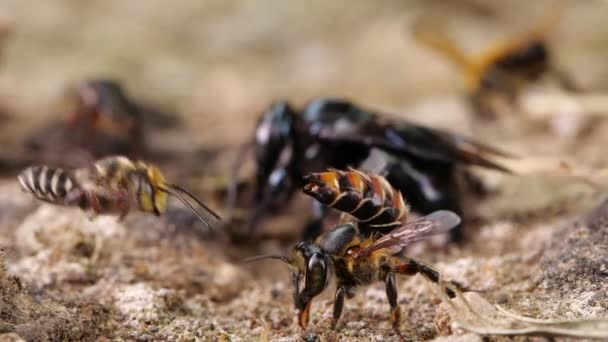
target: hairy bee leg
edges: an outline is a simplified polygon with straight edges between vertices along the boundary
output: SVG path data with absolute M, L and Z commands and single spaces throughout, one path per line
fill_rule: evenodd
M 409 275 L 422 274 L 426 278 L 435 283 L 439 283 L 439 272 L 430 266 L 424 264 L 419 262 L 412 259 L 408 259 L 406 263 L 392 267 L 391 272 L 405 275 Z M 455 294 L 451 289 L 446 289 L 447 295 L 451 298 L 455 298 Z M 456 287 L 462 287 L 457 284 L 453 283 Z
M 94 216 L 95 216 L 101 213 L 101 206 L 98 198 L 93 192 L 89 191 L 84 191 L 83 194 L 85 197 L 87 202 L 92 210 L 94 214 L 94 215 L 89 217 L 89 220 L 92 220 Z
M 126 216 L 130 210 L 129 192 L 122 190 L 116 194 L 117 205 L 120 211 L 120 215 L 118 219 L 119 221 L 123 221 Z
M 339 286 L 336 290 L 333 311 L 332 330 L 335 330 L 338 322 L 341 316 L 343 309 L 346 291 L 346 290 L 343 286 Z
M 93 192 L 77 189 L 72 191 L 66 196 L 63 204 L 69 206 L 77 206 L 85 211 L 90 208 L 93 212 L 93 214 L 87 214 L 90 221 L 97 215 L 101 212 L 100 204 L 98 199 Z
M 401 314 L 397 299 L 398 296 L 396 286 L 396 281 L 394 273 L 389 273 L 385 280 L 386 292 L 390 307 L 390 317 L 393 329 L 400 339 L 404 341 L 404 339 L 399 329 L 399 325 L 401 318 Z

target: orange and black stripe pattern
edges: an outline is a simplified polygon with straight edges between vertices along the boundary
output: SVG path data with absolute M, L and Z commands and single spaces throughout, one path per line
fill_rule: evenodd
M 409 209 L 400 192 L 392 187 L 385 178 L 379 175 L 369 175 L 357 170 L 351 169 L 347 171 L 331 170 L 326 172 L 309 174 L 303 178 L 305 183 L 303 191 L 320 202 L 333 208 L 351 215 L 361 222 L 369 226 L 391 226 L 406 220 Z

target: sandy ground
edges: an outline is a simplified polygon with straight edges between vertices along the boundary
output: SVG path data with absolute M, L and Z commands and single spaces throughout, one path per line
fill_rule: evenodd
M 568 106 L 550 120 L 531 122 L 523 112 L 482 122 L 471 115 L 457 69 L 414 42 L 405 29 L 419 16 L 449 18 L 448 24 L 456 39 L 469 51 L 475 51 L 491 40 L 532 25 L 554 2 L 539 2 L 532 6 L 523 1 L 490 5 L 473 0 L 447 4 L 441 1 L 309 2 L 246 1 L 241 3 L 183 1 L 178 4 L 158 1 L 51 1 L 43 3 L 6 0 L 0 4 L 0 20 L 10 26 L 0 59 L 0 155 L 17 150 L 24 139 L 57 115 L 56 104 L 65 87 L 85 77 L 108 76 L 121 80 L 132 96 L 177 114 L 184 123 L 173 131 L 150 135 L 149 146 L 185 152 L 198 145 L 208 151 L 208 160 L 194 165 L 187 179 L 196 192 L 204 193 L 207 188 L 200 174 L 212 177 L 224 174 L 239 144 L 250 137 L 256 117 L 271 101 L 283 97 L 299 105 L 316 96 L 344 96 L 366 106 L 422 122 L 466 133 L 520 155 L 562 157 L 588 167 L 605 167 L 608 163 L 602 148 L 608 141 L 608 122 L 571 115 Z M 297 327 L 286 268 L 270 261 L 244 265 L 243 258 L 259 254 L 285 252 L 294 244 L 304 218 L 305 201 L 297 200 L 285 213 L 267 223 L 266 230 L 280 232 L 281 239 L 234 244 L 223 230 L 210 234 L 200 227 L 189 227 L 186 213 L 177 209 L 164 219 L 133 213 L 123 223 L 110 216 L 90 219 L 82 211 L 41 205 L 20 191 L 13 176 L 0 180 L 0 340 L 57 341 L 100 340 L 189 341 L 397 341 L 388 321 L 388 308 L 382 284 L 360 289 L 357 296 L 347 302 L 339 331 L 329 330 L 333 300 L 329 291 L 314 303 L 310 331 L 303 332 Z M 478 291 L 484 298 L 523 315 L 540 318 L 607 318 L 608 237 L 602 188 L 571 177 L 539 175 L 511 176 L 479 171 L 491 194 L 469 204 L 475 218 L 462 245 L 446 245 L 439 241 L 414 245 L 408 253 L 435 265 L 447 277 Z M 606 92 L 608 28 L 603 22 L 608 9 L 605 1 L 569 3 L 561 24 L 549 38 L 557 63 L 588 93 Z M 440 340 L 481 341 L 482 337 L 453 327 L 448 308 L 426 280 L 419 276 L 398 279 L 403 319 L 400 331 L 411 340 Z M 555 86 L 547 81 L 530 89 L 531 94 L 556 93 Z M 225 213 L 219 202 L 204 194 L 220 213 Z M 168 175 L 184 175 L 184 170 L 174 170 L 167 164 Z M 483 340 L 525 339 L 490 336 Z

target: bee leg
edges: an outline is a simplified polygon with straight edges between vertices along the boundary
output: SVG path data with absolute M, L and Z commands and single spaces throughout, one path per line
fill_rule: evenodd
M 89 220 L 92 220 L 95 216 L 100 214 L 102 210 L 101 205 L 99 199 L 93 192 L 89 191 L 83 191 L 82 195 L 86 200 L 93 213 L 94 214 L 89 216 Z
M 435 283 L 439 283 L 439 272 L 430 266 L 414 260 L 409 258 L 406 263 L 396 266 L 391 269 L 391 273 L 392 272 L 405 275 L 414 275 L 419 273 L 429 280 Z M 447 295 L 451 298 L 455 298 L 455 293 L 450 289 L 446 289 Z M 460 288 L 462 287 L 455 283 L 451 283 Z
M 401 333 L 399 329 L 399 325 L 401 317 L 400 307 L 399 307 L 397 299 L 398 296 L 396 286 L 396 281 L 394 273 L 388 273 L 385 280 L 386 292 L 390 307 L 390 317 L 393 329 L 398 336 L 399 336 L 400 340 L 405 340 Z
M 123 190 L 117 193 L 117 205 L 120 211 L 120 214 L 118 220 L 122 222 L 130 210 L 130 205 L 129 196 L 128 192 L 127 192 Z
M 62 205 L 71 206 L 77 206 L 86 213 L 89 220 L 92 221 L 95 216 L 101 211 L 97 197 L 91 192 L 80 189 L 75 189 L 66 195 Z M 91 209 L 93 213 L 88 212 L 88 209 Z
M 346 288 L 342 286 L 338 286 L 336 290 L 333 311 L 332 330 L 335 330 L 342 313 L 345 297 L 346 292 Z

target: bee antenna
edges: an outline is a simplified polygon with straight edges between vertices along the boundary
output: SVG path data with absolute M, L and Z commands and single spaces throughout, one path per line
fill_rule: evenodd
M 211 215 L 218 220 L 221 220 L 221 217 L 210 208 L 201 201 L 195 196 L 193 194 L 177 185 L 167 185 L 169 186 L 173 189 L 179 191 L 184 194 L 186 195 L 193 200 L 200 206 L 206 210 Z
M 204 218 L 194 207 L 186 198 L 179 193 L 180 192 L 186 195 L 193 200 L 207 212 L 217 219 L 221 220 L 220 216 L 217 214 L 192 194 L 184 189 L 176 185 L 167 184 L 167 188 L 162 188 L 161 190 L 176 197 L 194 213 L 207 227 L 211 228 L 211 226 L 207 219 Z
M 273 259 L 280 260 L 288 264 L 290 264 L 291 260 L 288 257 L 279 255 L 264 255 L 260 256 L 257 256 L 245 259 L 245 262 L 249 262 L 256 261 L 264 259 Z

